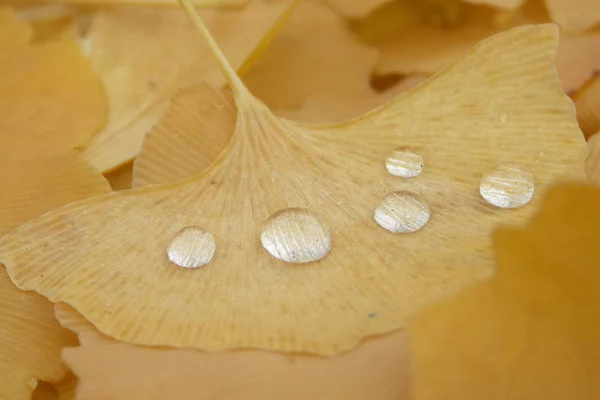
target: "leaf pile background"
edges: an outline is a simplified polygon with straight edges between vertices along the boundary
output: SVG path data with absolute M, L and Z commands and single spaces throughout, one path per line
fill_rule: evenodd
M 595 0 L 191 0 L 225 58 L 215 61 L 215 47 L 196 28 L 176 0 L 104 0 L 0 1 L 0 399 L 594 399 L 600 396 L 600 329 L 594 317 L 599 309 L 595 267 L 600 263 L 594 247 L 600 236 L 600 2 Z M 415 187 L 434 198 L 432 209 L 442 215 L 479 215 L 482 222 L 463 238 L 469 246 L 447 235 L 451 258 L 427 252 L 431 264 L 415 272 L 408 268 L 412 283 L 397 291 L 411 295 L 382 294 L 383 303 L 411 299 L 410 305 L 388 309 L 409 310 L 400 325 L 383 307 L 351 340 L 352 319 L 334 318 L 329 325 L 307 315 L 302 335 L 277 333 L 278 323 L 238 333 L 235 321 L 214 336 L 251 338 L 240 343 L 261 343 L 260 347 L 197 343 L 210 326 L 193 326 L 190 319 L 172 325 L 174 312 L 154 332 L 144 332 L 144 323 L 125 317 L 161 301 L 133 288 L 152 287 L 151 279 L 127 283 L 114 264 L 136 266 L 150 247 L 162 246 L 151 242 L 137 247 L 124 240 L 111 254 L 93 257 L 96 275 L 105 279 L 104 289 L 80 276 L 74 285 L 70 266 L 91 263 L 93 250 L 138 230 L 160 230 L 157 194 L 205 180 L 206 193 L 237 185 L 267 205 L 278 197 L 292 198 L 293 191 L 243 185 L 251 174 L 268 174 L 271 154 L 265 149 L 279 149 L 281 170 L 309 144 L 330 164 L 322 180 L 302 178 L 319 159 L 306 152 L 300 168 L 269 184 L 305 183 L 302 193 L 321 183 L 320 191 L 335 199 L 337 189 L 322 182 L 342 176 L 349 190 L 361 184 L 367 192 L 386 187 L 385 179 L 369 171 L 357 160 L 376 158 L 374 154 L 388 145 L 385 130 L 394 130 L 398 121 L 411 133 L 403 138 L 428 154 L 441 154 Z M 506 153 L 537 172 L 536 194 L 531 204 L 512 214 L 486 208 L 466 195 L 452 198 L 483 172 L 478 168 Z M 398 265 L 402 259 L 386 256 L 387 242 L 365 227 L 360 242 L 348 247 L 378 249 L 366 255 L 365 265 Z M 221 210 L 244 210 L 243 222 L 262 211 L 251 201 L 236 208 L 234 196 L 213 196 L 215 221 L 229 221 Z M 344 275 L 353 286 L 346 291 L 369 305 L 373 278 L 369 271 L 353 282 L 350 271 L 361 270 L 355 258 Z M 98 292 L 138 300 L 114 308 L 78 299 L 102 298 Z M 528 31 L 525 25 L 557 24 L 558 45 L 553 65 L 543 63 L 553 56 L 551 28 Z M 468 131 L 489 123 L 489 135 L 499 132 L 504 136 L 485 145 Z M 237 160 L 253 159 L 247 171 L 218 175 Z M 231 271 L 222 285 L 252 287 Z M 450 273 L 456 260 L 477 269 L 463 275 Z M 293 321 L 294 303 L 272 305 Z M 360 156 L 345 162 L 339 153 L 350 147 Z M 463 182 L 444 170 L 464 167 Z M 363 199 L 347 199 L 350 216 Z M 426 242 L 429 236 L 415 235 L 413 249 Z M 209 300 L 228 304 L 216 289 Z M 411 126 L 442 131 L 412 133 Z M 253 247 L 236 241 L 242 255 Z M 427 153 L 443 143 L 445 153 Z M 190 307 L 183 299 L 171 309 Z M 100 225 L 101 235 L 85 236 Z M 184 276 L 164 271 L 166 279 Z M 277 147 L 280 141 L 291 140 L 290 146 Z

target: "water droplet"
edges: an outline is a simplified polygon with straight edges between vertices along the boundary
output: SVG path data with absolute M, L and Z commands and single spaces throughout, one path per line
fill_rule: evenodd
M 511 209 L 520 207 L 528 203 L 533 196 L 535 187 L 533 175 L 528 169 L 514 164 L 501 164 L 492 171 L 482 177 L 480 185 L 480 192 L 482 197 L 491 204 L 501 208 Z
M 407 178 L 412 178 L 418 176 L 421 172 L 423 168 L 423 157 L 407 148 L 400 148 L 393 151 L 388 157 L 386 161 L 386 167 L 391 175 Z
M 374 219 L 380 226 L 389 231 L 395 233 L 411 233 L 419 230 L 425 226 L 428 222 L 431 214 L 430 209 L 426 201 L 419 197 L 407 191 L 401 191 L 392 193 L 386 196 L 375 210 Z
M 210 262 L 215 252 L 216 245 L 212 234 L 199 227 L 191 226 L 183 229 L 178 232 L 173 239 L 167 250 L 169 260 L 180 267 L 189 268 L 198 268 Z
M 331 233 L 329 227 L 310 211 L 299 208 L 290 208 L 278 212 L 272 215 L 266 222 L 260 237 L 263 247 L 274 257 L 289 263 L 307 263 L 319 260 L 325 257 L 331 251 Z

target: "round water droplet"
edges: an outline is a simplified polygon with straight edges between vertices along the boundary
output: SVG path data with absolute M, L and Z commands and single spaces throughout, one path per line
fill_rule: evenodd
M 384 198 L 375 210 L 374 217 L 375 221 L 382 227 L 387 230 L 394 233 L 411 233 L 419 230 L 427 224 L 431 215 L 430 209 L 427 202 L 421 198 L 409 192 L 403 191 L 390 193 Z
M 388 157 L 386 161 L 386 167 L 389 173 L 395 176 L 410 178 L 418 176 L 421 172 L 423 168 L 423 157 L 407 148 L 400 148 L 393 151 Z
M 289 263 L 308 263 L 322 259 L 331 251 L 331 233 L 329 227 L 315 215 L 307 210 L 299 208 L 290 208 L 278 212 L 272 215 L 266 222 L 260 237 L 262 245 L 272 256 Z
M 169 260 L 180 267 L 189 268 L 198 268 L 210 262 L 215 252 L 216 245 L 212 234 L 199 227 L 191 226 L 183 229 L 176 234 L 167 250 Z
M 495 206 L 502 208 L 511 209 L 520 207 L 528 203 L 533 196 L 535 187 L 533 175 L 528 169 L 514 164 L 501 164 L 492 171 L 482 177 L 480 185 L 480 194 L 486 201 Z

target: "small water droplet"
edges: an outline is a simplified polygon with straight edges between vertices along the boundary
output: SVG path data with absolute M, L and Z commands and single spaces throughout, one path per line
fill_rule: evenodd
M 331 233 L 329 227 L 315 215 L 309 211 L 301 208 L 289 208 L 273 214 L 266 222 L 260 237 L 263 247 L 274 257 L 289 263 L 308 263 L 322 259 L 331 251 Z
M 216 247 L 213 235 L 199 227 L 191 226 L 183 229 L 178 232 L 173 239 L 167 250 L 169 260 L 180 267 L 189 268 L 198 268 L 210 262 L 215 252 Z
M 533 196 L 535 187 L 533 175 L 528 169 L 514 164 L 501 164 L 492 171 L 482 177 L 480 185 L 480 191 L 481 195 L 486 201 L 495 206 L 502 208 L 511 209 L 520 207 L 528 203 Z
M 418 231 L 428 223 L 431 213 L 427 202 L 421 198 L 407 191 L 400 191 L 389 194 L 385 197 L 375 210 L 374 219 L 380 226 L 389 231 L 395 233 L 410 233 Z
M 423 157 L 407 148 L 400 148 L 393 151 L 386 160 L 386 167 L 389 173 L 395 176 L 406 178 L 412 178 L 418 176 L 421 172 L 423 168 Z

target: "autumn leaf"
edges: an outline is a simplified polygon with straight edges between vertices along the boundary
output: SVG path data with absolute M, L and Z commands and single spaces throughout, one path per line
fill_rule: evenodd
M 109 123 L 103 131 L 96 135 L 83 152 L 83 158 L 101 172 L 108 172 L 133 159 L 139 151 L 143 137 L 166 109 L 170 97 L 181 86 L 202 80 L 221 86 L 224 81 L 212 59 L 208 49 L 195 33 L 183 11 L 178 9 L 157 9 L 133 7 L 120 7 L 96 12 L 84 47 L 89 50 L 89 56 L 95 71 L 101 76 L 108 96 L 110 107 Z M 201 12 L 215 32 L 215 36 L 236 68 L 242 67 L 256 49 L 261 47 L 263 41 L 269 41 L 290 8 L 292 0 L 256 0 L 237 12 L 218 10 L 205 10 Z
M 578 122 L 585 136 L 589 137 L 597 132 L 600 128 L 600 76 L 598 73 L 578 90 L 573 93 L 572 96 L 576 106 Z
M 429 307 L 411 323 L 410 333 L 413 355 L 414 399 L 549 399 L 596 399 L 600 394 L 600 326 L 597 321 L 597 313 L 600 302 L 596 247 L 600 230 L 600 189 L 572 184 L 555 187 L 549 192 L 538 213 L 525 229 L 503 228 L 496 232 L 494 239 L 498 271 L 489 282 L 480 283 L 449 300 Z
M 214 52 L 234 94 L 238 112 L 234 133 L 225 150 L 206 172 L 182 182 L 114 194 L 69 205 L 18 228 L 0 241 L 0 258 L 20 288 L 37 290 L 55 302 L 68 302 L 104 334 L 130 343 L 216 350 L 244 347 L 332 356 L 353 347 L 364 338 L 402 328 L 407 318 L 424 304 L 490 275 L 492 262 L 489 234 L 498 222 L 517 223 L 527 217 L 550 183 L 564 176 L 582 176 L 585 145 L 575 120 L 572 104 L 559 88 L 553 65 L 558 33 L 553 26 L 522 27 L 487 40 L 447 71 L 351 123 L 314 129 L 276 117 L 249 93 L 198 19 L 193 19 Z M 403 179 L 386 171 L 385 161 L 400 145 L 412 148 L 425 159 L 423 172 L 415 179 Z M 483 170 L 492 172 L 482 186 L 485 195 L 496 173 L 522 176 L 523 185 L 500 194 L 511 211 L 486 203 L 479 193 Z M 393 213 L 396 202 L 410 211 L 408 221 Z M 197 237 L 199 254 L 187 253 Z M 535 180 L 535 196 L 530 181 L 529 169 Z M 44 275 L 30 273 L 32 264 Z
M 600 185 L 600 138 L 599 131 L 588 140 L 589 152 L 588 156 L 586 160 L 586 171 L 588 178 L 589 182 L 596 185 Z

